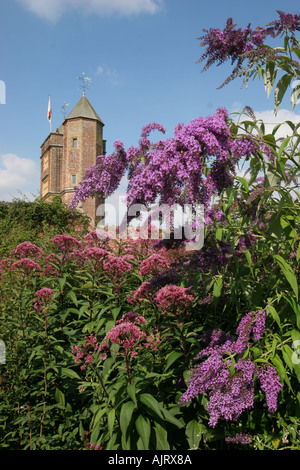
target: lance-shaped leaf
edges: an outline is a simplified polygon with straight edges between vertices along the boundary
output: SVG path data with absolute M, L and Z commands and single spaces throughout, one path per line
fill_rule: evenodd
M 291 267 L 282 257 L 278 255 L 274 255 L 274 259 L 276 260 L 280 267 L 282 272 L 292 288 L 295 294 L 297 301 L 298 299 L 298 286 L 297 279 Z
M 293 75 L 288 74 L 286 74 L 281 77 L 277 83 L 275 90 L 274 97 L 275 106 L 274 111 L 276 116 L 278 111 L 280 104 L 281 106 L 282 101 L 287 89 L 291 82 L 292 76 Z

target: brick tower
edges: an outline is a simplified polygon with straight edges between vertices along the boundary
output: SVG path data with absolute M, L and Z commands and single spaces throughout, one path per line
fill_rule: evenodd
M 84 94 L 71 112 L 61 125 L 54 133 L 50 133 L 41 146 L 41 180 L 40 193 L 42 198 L 47 201 L 51 199 L 55 196 L 59 196 L 64 203 L 69 204 L 75 191 L 74 188 L 84 177 L 87 169 L 96 163 L 96 156 L 106 154 L 106 142 L 103 138 L 103 130 L 104 124 Z M 96 218 L 96 209 L 103 201 L 102 195 L 97 195 L 93 198 L 90 198 L 81 205 L 80 209 L 90 217 L 93 223 Z

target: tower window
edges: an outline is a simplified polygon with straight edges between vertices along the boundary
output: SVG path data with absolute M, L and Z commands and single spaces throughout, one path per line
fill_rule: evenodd
M 73 148 L 77 148 L 77 138 L 73 138 Z
M 77 181 L 76 175 L 72 175 L 72 185 L 76 185 L 76 179 Z

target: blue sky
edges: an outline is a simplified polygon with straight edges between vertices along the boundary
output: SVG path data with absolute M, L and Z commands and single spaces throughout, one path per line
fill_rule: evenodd
M 242 2 L 238 0 L 216 0 L 212 2 L 201 0 L 11 0 L 0 4 L 0 22 L 1 56 L 0 79 L 6 84 L 6 102 L 0 106 L 0 200 L 10 200 L 21 193 L 30 197 L 32 193 L 38 196 L 39 186 L 40 146 L 49 133 L 47 117 L 48 97 L 50 93 L 53 112 L 52 119 L 52 131 L 63 122 L 62 105 L 68 103 L 67 114 L 71 111 L 82 95 L 78 78 L 83 72 L 92 80 L 86 95 L 105 124 L 104 133 L 109 154 L 113 149 L 113 141 L 121 139 L 126 147 L 137 144 L 142 126 L 154 121 L 162 123 L 167 129 L 166 137 L 172 136 L 174 128 L 179 122 L 186 123 L 198 117 L 213 114 L 219 106 L 226 107 L 230 113 L 248 104 L 262 117 L 269 121 L 272 117 L 273 101 L 267 99 L 261 81 L 250 82 L 248 88 L 241 88 L 241 82 L 237 80 L 220 90 L 216 89 L 231 71 L 230 66 L 214 67 L 201 74 L 201 64 L 195 63 L 203 52 L 197 39 L 202 33 L 202 28 L 218 27 L 223 28 L 229 16 L 241 27 L 263 25 L 277 17 L 276 9 L 300 14 L 299 0 L 282 0 Z M 278 117 L 291 118 L 287 104 Z M 291 116 L 293 120 L 300 120 L 300 104 Z

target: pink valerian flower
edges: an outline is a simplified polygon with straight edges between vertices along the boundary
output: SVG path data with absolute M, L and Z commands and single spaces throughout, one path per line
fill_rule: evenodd
M 0 275 L 6 275 L 10 270 L 10 268 L 13 262 L 12 257 L 7 257 L 9 258 L 5 258 L 1 260 L 0 261 Z
M 34 261 L 28 258 L 24 258 L 14 262 L 11 266 L 10 271 L 15 271 L 19 272 L 19 277 L 21 277 L 21 274 L 28 275 L 30 274 L 41 270 L 41 267 Z
M 25 241 L 25 242 L 19 244 L 15 249 L 11 251 L 11 255 L 20 259 L 23 258 L 28 258 L 29 256 L 35 258 L 39 258 L 44 254 L 43 250 L 34 244 L 30 243 L 32 242 Z
M 130 322 L 137 323 L 146 324 L 146 321 L 144 317 L 135 312 L 131 311 L 129 312 L 124 314 L 121 319 L 116 321 L 116 325 L 121 324 L 119 323 Z
M 142 338 L 146 337 L 146 333 L 143 332 L 138 326 L 131 322 L 122 322 L 111 329 L 110 332 L 106 336 L 103 345 L 107 345 L 106 341 L 110 341 L 111 344 L 119 344 L 125 352 L 126 355 L 133 357 L 138 354 L 137 350 L 139 343 Z M 117 353 L 119 356 L 120 352 Z
M 81 370 L 85 370 L 87 365 L 92 363 L 95 357 L 100 360 L 106 360 L 106 354 L 101 354 L 99 357 L 100 346 L 96 336 L 92 334 L 88 335 L 90 336 L 85 336 L 85 343 L 82 345 L 77 345 L 72 347 L 71 350 L 75 358 L 74 363 L 84 363 L 80 367 Z
M 75 247 L 79 247 L 82 245 L 81 244 L 76 238 L 66 234 L 58 234 L 50 240 L 58 249 L 64 252 L 68 252 L 72 250 Z
M 134 312 L 127 312 L 106 335 L 102 344 L 101 345 L 100 350 L 105 352 L 109 350 L 109 343 L 112 345 L 117 344 L 121 348 L 117 353 L 118 356 L 121 352 L 124 352 L 126 357 L 133 357 L 138 355 L 139 350 L 143 348 L 143 342 L 147 335 L 140 327 L 139 325 L 146 325 L 146 319 Z
M 156 253 L 151 255 L 146 259 L 141 262 L 139 269 L 139 275 L 156 275 L 160 273 L 162 269 L 167 269 L 170 265 L 170 261 L 160 254 Z
M 94 444 L 96 443 L 90 443 L 89 450 L 103 450 L 103 449 L 100 443 Z
M 166 312 L 170 313 L 173 311 L 179 312 L 184 310 L 191 305 L 194 300 L 194 294 L 192 293 L 190 288 L 185 288 L 180 286 L 172 285 L 166 285 L 159 290 L 154 296 L 154 298 L 157 303 L 162 309 L 162 314 L 165 314 Z
M 133 304 L 139 304 L 144 301 L 146 300 L 150 301 L 152 298 L 151 287 L 151 283 L 148 281 L 144 281 L 136 291 L 132 291 L 131 293 L 132 294 L 127 296 L 127 299 L 128 303 Z
M 96 229 L 91 231 L 83 237 L 82 243 L 82 247 L 84 248 L 89 247 L 100 247 L 110 251 L 110 247 L 109 243 L 107 243 L 111 238 L 109 232 L 103 231 L 105 230 Z M 105 234 L 107 234 L 106 238 Z
M 153 331 L 148 332 L 145 343 L 145 348 L 153 351 L 153 352 L 157 351 L 161 343 L 161 338 L 158 329 L 154 329 Z
M 108 251 L 96 246 L 92 246 L 87 248 L 79 250 L 75 249 L 70 253 L 70 257 L 76 262 L 84 266 L 88 266 L 94 270 L 92 271 L 97 271 L 103 266 L 103 262 L 109 255 Z
M 38 312 L 44 310 L 51 302 L 53 298 L 55 293 L 53 289 L 47 288 L 42 288 L 35 293 L 36 301 L 34 304 L 34 309 Z
M 119 276 L 119 275 L 123 275 L 124 273 L 128 273 L 132 271 L 132 265 L 121 257 L 113 256 L 114 255 L 111 255 L 107 256 L 103 264 L 103 268 L 105 272 L 105 274 Z

